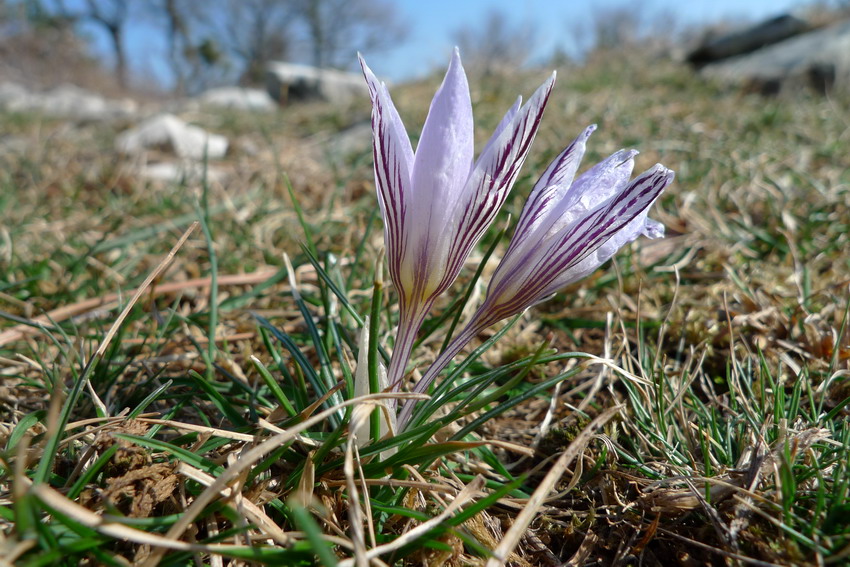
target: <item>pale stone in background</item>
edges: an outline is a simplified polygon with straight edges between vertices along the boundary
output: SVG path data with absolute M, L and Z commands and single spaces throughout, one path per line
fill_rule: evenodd
M 200 160 L 205 158 L 216 159 L 223 157 L 227 152 L 228 140 L 223 136 L 210 133 L 197 126 L 188 124 L 176 116 L 169 114 L 160 114 L 146 120 L 137 126 L 118 135 L 115 141 L 115 146 L 117 150 L 127 154 L 139 153 L 147 149 L 156 148 L 165 149 L 172 152 L 179 157 Z

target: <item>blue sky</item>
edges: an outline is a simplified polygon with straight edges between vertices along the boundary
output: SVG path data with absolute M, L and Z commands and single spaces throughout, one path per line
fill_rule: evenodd
M 453 44 L 452 37 L 460 27 L 474 27 L 488 11 L 496 9 L 522 22 L 529 22 L 535 31 L 536 43 L 531 58 L 541 58 L 551 54 L 559 47 L 570 54 L 576 47 L 575 29 L 591 18 L 595 10 L 627 4 L 638 6 L 649 15 L 672 13 L 677 21 L 687 25 L 706 24 L 722 20 L 733 21 L 751 21 L 776 15 L 810 3 L 802 0 L 647 0 L 626 2 L 610 0 L 397 0 L 398 9 L 410 24 L 409 36 L 404 44 L 386 53 L 367 54 L 370 66 L 378 73 L 395 80 L 421 75 L 436 67 L 444 67 Z
M 489 11 L 498 10 L 519 22 L 530 24 L 535 32 L 535 43 L 531 51 L 532 60 L 543 60 L 557 49 L 575 54 L 577 43 L 575 32 L 585 22 L 590 22 L 594 11 L 625 5 L 639 5 L 648 17 L 661 14 L 672 14 L 678 23 L 695 26 L 713 23 L 721 20 L 737 22 L 755 21 L 810 4 L 808 0 L 645 0 L 639 2 L 620 0 L 395 0 L 400 15 L 408 24 L 408 37 L 401 45 L 390 50 L 364 54 L 376 73 L 393 81 L 401 81 L 423 75 L 446 64 L 453 44 L 453 37 L 458 29 L 464 27 L 475 28 Z M 163 80 L 168 76 L 164 43 L 148 25 L 128 28 L 127 40 L 132 68 Z M 352 62 L 358 48 L 352 45 Z

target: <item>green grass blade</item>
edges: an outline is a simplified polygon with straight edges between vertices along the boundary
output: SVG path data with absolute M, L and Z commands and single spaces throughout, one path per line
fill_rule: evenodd
M 336 557 L 332 550 L 331 544 L 325 540 L 321 529 L 306 509 L 299 505 L 295 504 L 290 506 L 290 512 L 296 525 L 305 535 L 313 551 L 319 560 L 319 564 L 323 567 L 334 567 L 338 564 Z
M 278 383 L 274 378 L 266 367 L 255 357 L 251 357 L 252 364 L 259 374 L 277 402 L 290 417 L 294 417 L 298 413 Z

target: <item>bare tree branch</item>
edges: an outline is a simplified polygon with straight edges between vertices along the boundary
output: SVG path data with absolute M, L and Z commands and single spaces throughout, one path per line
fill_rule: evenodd
M 530 23 L 521 23 L 513 21 L 502 12 L 497 10 L 491 10 L 484 18 L 479 27 L 462 27 L 454 32 L 454 39 L 463 56 L 466 66 L 487 75 L 493 74 L 502 69 L 516 69 L 527 62 L 534 40 L 534 30 Z

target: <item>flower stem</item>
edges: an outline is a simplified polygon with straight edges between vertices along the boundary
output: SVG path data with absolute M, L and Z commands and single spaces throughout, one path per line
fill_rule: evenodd
M 423 393 L 427 391 L 433 381 L 448 364 L 483 328 L 476 314 L 458 335 L 456 335 L 431 365 L 414 387 L 413 392 L 418 393 Z M 416 402 L 415 400 L 407 400 L 398 416 L 398 431 L 402 431 L 410 419 Z
M 415 310 L 407 308 L 402 304 L 401 312 L 396 334 L 396 339 L 392 354 L 388 371 L 388 382 L 391 391 L 395 392 L 401 389 L 405 372 L 417 334 L 432 304 L 428 303 Z

